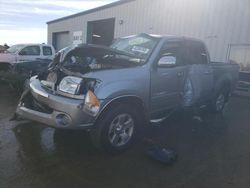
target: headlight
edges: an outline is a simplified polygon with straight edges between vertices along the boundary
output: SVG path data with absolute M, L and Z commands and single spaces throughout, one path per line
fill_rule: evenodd
M 84 110 L 94 116 L 97 115 L 98 111 L 99 113 L 100 106 L 100 102 L 92 91 L 89 90 L 86 95 L 85 99 Z
M 61 81 L 59 85 L 59 89 L 60 91 L 74 95 L 79 91 L 81 82 L 82 82 L 82 79 L 80 78 L 69 76 L 66 77 Z

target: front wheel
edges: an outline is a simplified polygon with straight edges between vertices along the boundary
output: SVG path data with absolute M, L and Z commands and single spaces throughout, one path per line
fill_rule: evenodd
M 135 109 L 131 106 L 127 105 L 119 105 L 110 109 L 104 114 L 100 117 L 95 126 L 95 129 L 91 131 L 91 137 L 94 144 L 98 149 L 103 149 L 109 152 L 114 153 L 118 153 L 123 151 L 127 149 L 131 145 L 134 140 L 138 125 L 139 121 L 138 116 Z

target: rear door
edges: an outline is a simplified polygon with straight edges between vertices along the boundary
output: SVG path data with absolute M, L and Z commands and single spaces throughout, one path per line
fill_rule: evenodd
M 202 42 L 198 41 L 193 41 L 189 40 L 191 41 L 186 41 L 186 58 L 188 58 L 184 61 L 188 64 L 188 73 L 187 77 L 190 79 L 192 85 L 193 91 L 193 99 L 195 103 L 202 103 L 208 100 L 209 100 L 212 95 L 213 83 L 213 71 L 212 67 L 210 63 L 209 56 L 207 50 L 205 46 Z
M 161 114 L 170 110 L 181 104 L 181 94 L 185 73 L 185 67 L 183 64 L 183 41 L 167 41 L 163 46 L 155 63 L 151 72 L 151 110 L 152 114 L 160 113 Z M 176 64 L 168 67 L 162 67 L 158 65 L 159 59 L 166 56 L 170 56 L 176 58 Z

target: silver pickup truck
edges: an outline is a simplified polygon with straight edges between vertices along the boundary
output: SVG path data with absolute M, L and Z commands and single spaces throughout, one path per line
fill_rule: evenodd
M 46 72 L 41 73 L 37 76 L 31 78 L 20 100 L 16 113 L 20 117 L 39 122 L 55 128 L 70 129 L 83 129 L 88 130 L 95 145 L 112 152 L 124 151 L 133 141 L 140 126 L 146 122 L 156 123 L 161 121 L 176 109 L 206 106 L 215 112 L 221 112 L 237 82 L 239 68 L 237 64 L 231 63 L 210 62 L 208 51 L 202 41 L 190 38 L 169 36 L 160 36 L 143 34 L 118 39 L 109 47 L 86 44 L 68 47 L 58 53 Z

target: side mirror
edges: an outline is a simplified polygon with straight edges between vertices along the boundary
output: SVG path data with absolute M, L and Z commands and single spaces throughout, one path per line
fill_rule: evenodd
M 172 67 L 176 66 L 176 57 L 172 56 L 163 56 L 163 58 L 162 56 L 158 62 L 158 67 Z

